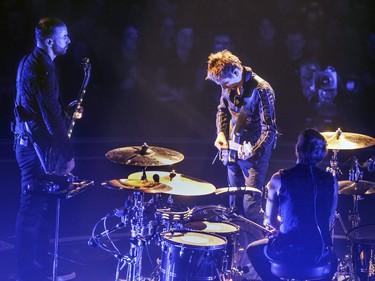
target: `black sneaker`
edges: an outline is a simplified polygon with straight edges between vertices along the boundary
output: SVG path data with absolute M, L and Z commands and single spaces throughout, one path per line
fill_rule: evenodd
M 56 281 L 64 281 L 71 280 L 75 279 L 76 276 L 75 272 L 65 272 L 63 273 L 58 273 L 56 277 Z M 52 276 L 47 278 L 49 280 L 53 280 L 53 277 Z

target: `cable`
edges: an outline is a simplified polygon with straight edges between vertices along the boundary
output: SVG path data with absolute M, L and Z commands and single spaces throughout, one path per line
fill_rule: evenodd
M 322 247 L 320 257 L 315 261 L 318 263 L 320 262 L 323 256 L 324 252 L 324 247 L 325 245 L 322 233 L 318 222 L 317 213 L 317 201 L 318 189 L 316 181 L 314 175 L 312 165 L 309 165 L 311 177 L 312 177 L 313 187 L 314 199 L 313 203 L 314 209 L 314 217 L 317 228 L 318 231 L 320 236 L 321 242 Z

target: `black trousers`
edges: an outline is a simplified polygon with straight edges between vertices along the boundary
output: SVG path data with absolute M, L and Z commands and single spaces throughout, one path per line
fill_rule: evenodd
M 45 196 L 27 194 L 26 189 L 27 185 L 37 177 L 43 173 L 39 160 L 31 143 L 24 144 L 20 144 L 20 139 L 15 139 L 15 146 L 16 156 L 21 173 L 21 187 L 20 205 L 17 216 L 15 233 L 16 239 L 16 246 L 17 266 L 18 280 L 23 281 L 35 281 L 46 280 L 47 275 L 51 274 L 52 264 L 49 255 L 49 237 L 50 225 L 55 213 L 55 199 Z

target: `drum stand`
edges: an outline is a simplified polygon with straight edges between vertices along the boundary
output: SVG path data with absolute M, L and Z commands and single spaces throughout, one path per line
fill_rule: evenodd
M 130 245 L 129 256 L 126 257 L 125 264 L 127 264 L 126 277 L 125 281 L 138 281 L 143 280 L 141 276 L 142 266 L 142 256 L 145 240 L 140 238 L 144 237 L 143 216 L 144 208 L 143 195 L 139 191 L 135 191 L 133 196 L 134 198 L 134 207 L 133 205 L 134 214 L 130 221 L 131 227 L 131 232 Z M 121 262 L 125 262 L 120 260 L 119 261 L 116 274 L 116 280 L 118 280 L 119 272 L 123 266 L 119 266 Z
M 352 250 L 350 250 L 348 254 L 345 255 L 343 260 L 339 262 L 338 271 L 336 274 L 336 278 L 341 274 L 348 277 L 343 280 L 348 281 L 356 281 L 357 279 L 354 273 L 354 268 Z M 358 226 L 360 222 L 360 217 L 358 209 L 358 205 L 359 201 L 363 199 L 363 195 L 353 194 L 353 206 L 352 210 L 349 210 L 348 219 L 351 224 L 352 229 Z M 361 179 L 363 174 L 360 170 L 358 161 L 354 156 L 354 165 L 349 171 L 349 180 L 355 182 Z M 337 173 L 343 174 L 338 167 L 338 163 L 337 156 L 338 150 L 334 150 L 334 154 L 330 162 L 331 166 L 326 169 L 329 171 L 336 177 Z M 348 231 L 344 223 L 340 214 L 336 212 L 336 219 L 338 219 L 346 237 L 347 237 Z M 334 225 L 332 228 L 332 240 L 334 235 Z

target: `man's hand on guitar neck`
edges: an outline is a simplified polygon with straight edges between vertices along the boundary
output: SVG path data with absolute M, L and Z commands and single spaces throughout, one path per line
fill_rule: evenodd
M 228 149 L 229 147 L 228 142 L 224 133 L 222 132 L 218 133 L 218 134 L 214 144 L 216 148 L 220 150 L 224 149 Z

